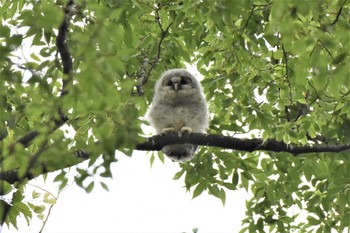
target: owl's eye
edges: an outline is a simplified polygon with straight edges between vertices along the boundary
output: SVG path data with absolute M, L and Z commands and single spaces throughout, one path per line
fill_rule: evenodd
M 174 82 L 170 81 L 165 85 L 170 86 L 174 85 L 173 84 L 173 83 Z
M 182 85 L 188 84 L 188 81 L 183 77 L 180 82 L 181 86 Z

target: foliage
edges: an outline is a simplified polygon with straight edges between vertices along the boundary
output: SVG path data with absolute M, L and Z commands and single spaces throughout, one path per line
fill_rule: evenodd
M 110 164 L 115 162 L 114 153 L 116 149 L 130 155 L 137 142 L 141 140 L 142 132 L 140 128 L 143 116 L 151 99 L 153 86 L 160 73 L 169 68 L 184 67 L 185 63 L 195 64 L 204 77 L 203 84 L 212 115 L 210 133 L 277 139 L 289 144 L 305 145 L 350 143 L 350 135 L 349 13 L 350 7 L 346 0 L 300 1 L 287 0 L 283 1 L 262 0 L 252 1 L 179 1 L 113 0 L 75 1 L 77 12 L 73 17 L 68 32 L 68 45 L 73 58 L 73 80 L 66 95 L 61 96 L 63 82 L 68 76 L 62 72 L 62 64 L 55 45 L 57 30 L 64 17 L 65 0 L 31 1 L 18 0 L 0 2 L 0 97 L 1 107 L 0 124 L 1 172 L 17 169 L 18 182 L 12 186 L 2 180 L 0 186 L 1 195 L 12 194 L 11 200 L 0 199 L 0 218 L 15 227 L 17 218 L 21 213 L 29 222 L 33 212 L 40 213 L 39 207 L 21 202 L 28 175 L 35 176 L 75 165 L 82 160 L 72 155 L 74 151 L 83 149 L 89 152 L 92 171 L 79 170 L 75 182 L 90 193 L 95 183 L 85 183 L 85 179 L 96 174 L 111 178 Z M 251 194 L 241 232 L 271 231 L 278 232 L 328 232 L 332 229 L 341 232 L 349 227 L 350 209 L 349 151 L 333 154 L 321 153 L 295 157 L 286 153 L 258 152 L 249 153 L 202 147 L 193 161 L 181 164 L 181 169 L 174 178 L 184 177 L 187 189 L 193 190 L 193 198 L 206 191 L 225 202 L 226 191 L 242 188 Z M 38 131 L 38 136 L 27 146 L 16 142 L 30 131 Z M 63 111 L 69 119 L 64 130 L 58 130 L 56 123 Z M 66 183 L 66 174 L 64 170 L 56 178 L 63 188 Z M 138 95 L 135 86 L 140 83 L 140 77 L 148 79 L 142 80 L 144 95 Z M 97 156 L 102 156 L 104 162 L 96 163 Z M 67 133 L 67 128 L 74 129 L 75 134 Z

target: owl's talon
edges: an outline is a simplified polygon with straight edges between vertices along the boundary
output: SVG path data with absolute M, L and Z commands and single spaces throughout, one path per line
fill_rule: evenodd
M 183 127 L 182 127 L 180 131 L 182 134 L 191 134 L 192 133 L 192 129 L 189 127 L 185 127 L 187 126 Z
M 161 134 L 166 134 L 175 132 L 175 129 L 172 127 L 168 127 L 170 128 L 165 128 L 163 129 Z

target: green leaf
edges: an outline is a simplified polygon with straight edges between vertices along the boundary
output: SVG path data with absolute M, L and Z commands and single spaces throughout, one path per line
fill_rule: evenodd
M 320 224 L 320 220 L 315 218 L 311 216 L 309 216 L 308 215 L 307 220 L 310 225 L 319 225 Z
M 57 201 L 55 198 L 44 198 L 44 202 L 50 205 L 55 205 Z
M 9 43 L 13 46 L 18 47 L 22 44 L 23 36 L 21 35 L 14 35 L 9 39 Z
M 94 186 L 94 181 L 90 182 L 90 183 L 85 189 L 86 192 L 89 193 L 93 190 Z
M 180 179 L 183 175 L 185 171 L 186 170 L 182 170 L 178 172 L 174 175 L 173 179 L 176 180 Z
M 232 177 L 232 184 L 235 186 L 237 186 L 239 180 L 239 176 L 237 170 L 234 170 Z
M 221 199 L 221 191 L 218 187 L 217 185 L 211 185 L 207 186 L 209 190 L 209 194 L 213 195 L 218 198 Z
M 322 160 L 314 164 L 313 169 L 315 175 L 318 180 L 322 180 L 328 178 L 330 174 L 329 175 L 328 163 Z
M 32 198 L 35 199 L 40 197 L 41 195 L 42 194 L 38 192 L 37 193 L 34 189 L 32 193 Z
M 200 182 L 196 187 L 193 192 L 192 199 L 196 198 L 198 196 L 206 189 L 206 185 L 205 184 Z
M 30 54 L 30 57 L 36 61 L 40 62 L 41 60 L 35 53 L 31 53 L 33 54 Z
M 0 196 L 5 195 L 9 193 L 13 190 L 13 187 L 8 183 L 4 181 L 0 181 Z
M 106 183 L 102 182 L 100 182 L 101 187 L 105 190 L 108 191 L 109 191 L 108 185 Z
M 152 168 L 155 158 L 155 157 L 153 153 L 152 154 L 150 158 L 150 165 Z
M 37 205 L 29 204 L 29 207 L 37 214 L 39 214 L 46 210 L 45 206 L 41 205 Z
M 223 205 L 225 205 L 226 201 L 226 193 L 224 189 L 221 189 L 220 192 L 220 200 L 221 200 Z

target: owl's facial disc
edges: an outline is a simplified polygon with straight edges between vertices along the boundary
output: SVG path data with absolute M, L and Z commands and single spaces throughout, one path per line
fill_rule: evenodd
M 179 92 L 177 91 L 184 89 L 188 89 L 188 87 L 192 88 L 192 86 L 191 79 L 187 77 L 183 76 L 174 76 L 170 78 L 171 79 L 167 81 L 165 85 L 172 88 L 175 92 Z

